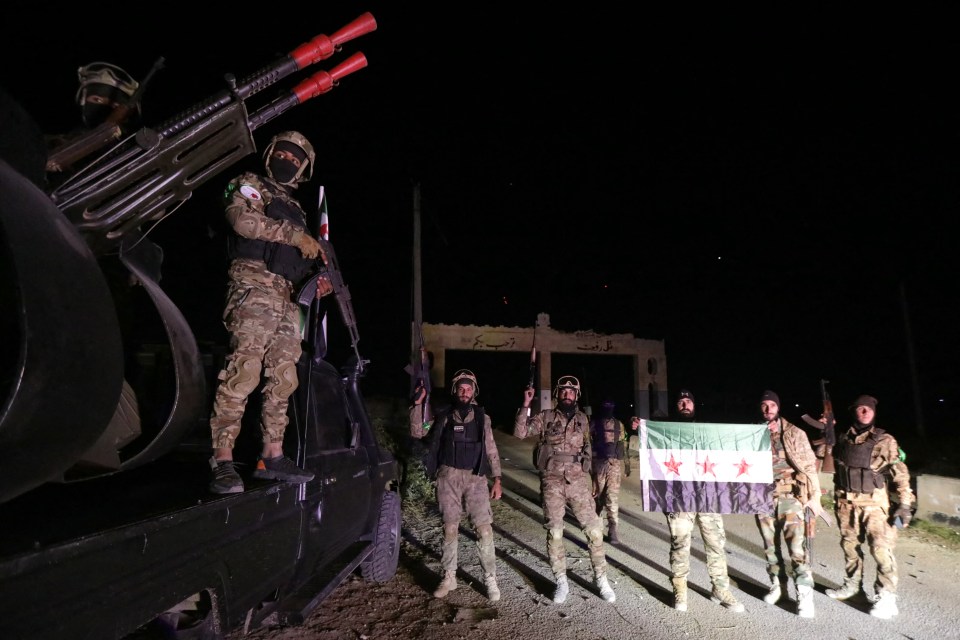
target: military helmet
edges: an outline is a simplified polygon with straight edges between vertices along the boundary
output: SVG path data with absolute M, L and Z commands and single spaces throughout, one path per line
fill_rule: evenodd
M 560 389 L 574 389 L 576 393 L 575 399 L 579 400 L 581 393 L 580 383 L 576 377 L 572 376 L 561 376 L 557 381 L 557 383 L 553 393 L 554 398 L 559 398 Z
M 132 97 L 139 86 L 138 82 L 131 77 L 125 70 L 115 65 L 104 62 L 93 62 L 78 68 L 78 79 L 80 84 L 75 99 L 78 105 L 83 106 L 86 98 L 88 87 L 94 84 L 106 85 L 117 89 L 128 97 Z
M 456 395 L 457 388 L 460 384 L 467 383 L 472 384 L 474 392 L 474 400 L 479 394 L 479 386 L 475 374 L 471 371 L 467 369 L 459 369 L 454 375 L 451 382 L 451 395 Z
M 306 155 L 306 161 L 302 163 L 293 181 L 294 182 L 307 182 L 312 178 L 314 169 L 315 159 L 315 152 L 313 147 L 309 141 L 301 134 L 295 131 L 284 131 L 272 137 L 264 152 L 263 158 L 267 167 L 268 174 L 270 173 L 269 164 L 269 159 L 277 143 L 283 141 L 294 145 L 300 148 Z

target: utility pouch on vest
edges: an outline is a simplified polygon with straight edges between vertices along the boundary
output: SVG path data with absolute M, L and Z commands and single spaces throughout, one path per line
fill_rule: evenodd
M 618 460 L 623 460 L 625 457 L 625 443 L 621 440 L 616 443 L 616 451 L 615 455 Z
M 590 473 L 592 466 L 592 457 L 588 456 L 581 456 L 581 463 L 582 469 L 584 473 Z
M 548 463 L 553 453 L 553 446 L 546 443 L 542 443 L 537 445 L 534 449 L 533 456 L 533 464 L 538 470 L 543 471 L 547 469 Z

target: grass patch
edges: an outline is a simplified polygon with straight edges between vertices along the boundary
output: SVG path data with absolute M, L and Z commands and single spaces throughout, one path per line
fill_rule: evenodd
M 901 531 L 901 535 L 914 537 L 932 544 L 936 544 L 955 551 L 960 551 L 960 531 L 951 527 L 923 520 L 913 519 L 910 524 L 909 528 Z

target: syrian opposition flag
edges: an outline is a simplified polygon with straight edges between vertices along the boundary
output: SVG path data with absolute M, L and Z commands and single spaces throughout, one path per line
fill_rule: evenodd
M 771 441 L 766 424 L 735 424 L 671 422 L 641 420 L 639 431 L 639 461 L 643 511 L 694 512 L 732 514 L 750 514 L 769 512 L 772 505 L 773 482 Z

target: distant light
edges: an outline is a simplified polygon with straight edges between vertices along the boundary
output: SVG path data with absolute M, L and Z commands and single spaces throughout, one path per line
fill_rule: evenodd
M 506 296 L 505 295 L 502 299 L 504 305 L 505 305 L 509 304 L 508 300 Z
M 940 403 L 944 403 L 945 401 L 945 399 L 943 398 L 941 398 L 937 401 Z
M 722 256 L 717 256 L 717 260 L 722 260 Z

